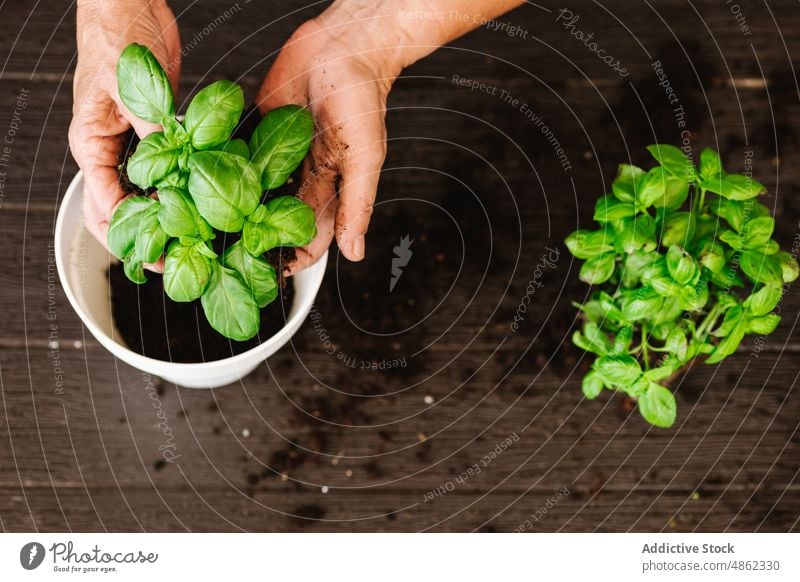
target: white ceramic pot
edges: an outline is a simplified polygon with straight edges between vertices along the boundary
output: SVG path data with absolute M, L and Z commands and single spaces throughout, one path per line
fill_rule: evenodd
M 82 214 L 83 180 L 80 171 L 69 185 L 58 214 L 55 235 L 55 250 L 58 274 L 69 301 L 93 336 L 114 355 L 131 366 L 179 385 L 192 388 L 214 388 L 237 381 L 252 371 L 263 361 L 287 343 L 299 328 L 309 313 L 324 276 L 327 254 L 311 267 L 293 276 L 295 294 L 286 325 L 276 334 L 252 349 L 230 358 L 202 363 L 176 363 L 149 358 L 135 352 L 126 347 L 112 320 L 111 291 L 107 273 L 109 265 L 117 261 L 85 228 Z

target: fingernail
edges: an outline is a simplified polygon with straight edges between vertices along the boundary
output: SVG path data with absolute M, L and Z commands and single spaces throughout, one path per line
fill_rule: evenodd
M 363 259 L 365 251 L 365 240 L 363 236 L 357 238 L 352 242 L 351 252 L 353 260 L 359 260 Z

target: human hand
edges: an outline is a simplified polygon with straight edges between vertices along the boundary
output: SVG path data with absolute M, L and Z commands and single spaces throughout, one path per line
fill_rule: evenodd
M 121 101 L 117 90 L 116 63 L 123 49 L 130 43 L 138 43 L 148 47 L 160 62 L 176 91 L 180 70 L 180 44 L 177 24 L 171 11 L 163 0 L 127 0 L 123 2 L 110 2 L 106 0 L 78 1 L 77 20 L 78 61 L 74 77 L 73 96 L 73 116 L 69 130 L 69 141 L 72 154 L 84 174 L 83 212 L 86 228 L 105 246 L 109 221 L 115 208 L 126 195 L 119 183 L 118 167 L 126 133 L 132 126 L 140 138 L 160 128 L 143 121 L 129 113 Z
M 335 235 L 342 254 L 352 261 L 362 260 L 365 252 L 365 236 L 369 224 L 381 169 L 386 153 L 385 113 L 387 96 L 394 81 L 404 67 L 429 54 L 445 43 L 521 4 L 524 0 L 439 0 L 435 3 L 424 0 L 336 0 L 324 13 L 302 25 L 285 44 L 261 86 L 257 102 L 262 113 L 277 106 L 295 104 L 308 107 L 315 119 L 317 134 L 304 164 L 299 196 L 315 210 L 319 234 L 306 249 L 298 249 L 298 260 L 291 269 L 297 271 L 315 262 L 327 249 Z
M 318 235 L 306 249 L 297 249 L 298 261 L 290 268 L 297 272 L 315 262 L 328 248 L 335 235 L 342 255 L 353 261 L 360 261 L 365 255 L 365 236 L 369 224 L 381 169 L 386 153 L 385 113 L 387 96 L 393 82 L 402 68 L 386 38 L 375 39 L 381 28 L 356 29 L 358 23 L 323 15 L 319 18 L 306 22 L 287 41 L 265 79 L 258 94 L 257 102 L 262 113 L 279 105 L 294 104 L 308 107 L 315 119 L 317 133 L 303 167 L 299 196 L 314 209 L 317 220 Z

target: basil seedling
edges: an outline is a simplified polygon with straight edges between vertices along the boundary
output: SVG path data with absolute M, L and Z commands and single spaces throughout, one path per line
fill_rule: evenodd
M 138 118 L 161 125 L 163 129 L 143 138 L 123 169 L 132 183 L 144 190 L 156 189 L 158 198 L 147 196 L 130 196 L 119 205 L 110 222 L 107 240 L 111 252 L 124 262 L 126 276 L 136 283 L 145 283 L 144 264 L 157 262 L 165 254 L 163 282 L 166 294 L 176 303 L 199 300 L 212 327 L 230 339 L 243 341 L 259 333 L 260 310 L 278 297 L 279 287 L 276 270 L 262 255 L 275 247 L 308 245 L 316 235 L 314 211 L 299 199 L 287 195 L 261 203 L 264 191 L 281 187 L 306 156 L 314 133 L 312 116 L 303 108 L 289 104 L 270 111 L 261 120 L 249 143 L 231 137 L 245 107 L 242 88 L 228 81 L 217 81 L 199 91 L 189 104 L 183 123 L 175 117 L 174 97 L 167 76 L 149 49 L 134 43 L 123 50 L 117 65 L 118 92 L 125 106 Z M 210 245 L 219 232 L 242 235 L 218 257 Z
M 798 262 L 772 239 L 775 223 L 768 208 L 756 200 L 766 189 L 751 177 L 725 172 L 718 153 L 708 148 L 701 152 L 699 170 L 679 148 L 658 143 L 647 148 L 658 164 L 648 171 L 629 165 L 620 165 L 610 193 L 597 201 L 594 217 L 600 228 L 573 232 L 564 242 L 574 256 L 584 261 L 579 276 L 586 283 L 599 286 L 589 301 L 577 306 L 582 313 L 582 329 L 573 333 L 573 343 L 596 356 L 591 369 L 583 378 L 582 388 L 586 398 L 594 399 L 605 389 L 621 391 L 637 399 L 639 411 L 647 422 L 659 427 L 671 427 L 678 415 L 675 397 L 665 384 L 699 355 L 712 365 L 734 353 L 746 334 L 769 335 L 781 320 L 774 311 L 782 296 L 783 286 L 798 278 Z

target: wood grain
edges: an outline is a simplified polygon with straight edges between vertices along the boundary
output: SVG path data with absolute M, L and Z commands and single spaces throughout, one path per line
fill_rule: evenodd
M 697 365 L 675 385 L 680 411 L 675 429 L 651 431 L 621 397 L 584 401 L 579 384 L 588 362 L 569 342 L 574 312 L 569 302 L 587 293 L 561 243 L 566 234 L 590 221 L 595 197 L 608 189 L 618 161 L 648 162 L 644 146 L 655 141 L 680 141 L 680 128 L 651 65 L 660 59 L 685 111 L 695 154 L 708 144 L 719 149 L 730 168 L 741 170 L 750 150 L 757 178 L 768 186 L 780 244 L 791 247 L 800 230 L 800 141 L 795 130 L 800 114 L 793 58 L 799 49 L 800 14 L 794 2 L 739 1 L 752 33 L 745 36 L 724 2 L 678 2 L 604 4 L 582 0 L 571 5 L 580 27 L 625 63 L 631 74 L 621 79 L 556 21 L 560 3 L 525 6 L 502 18 L 528 34 L 511 36 L 484 27 L 408 69 L 391 92 L 388 108 L 389 149 L 364 263 L 352 265 L 333 255 L 316 307 L 333 353 L 309 320 L 290 343 L 240 384 L 213 391 L 191 391 L 151 380 L 110 356 L 84 329 L 53 276 L 51 247 L 57 206 L 76 169 L 65 138 L 72 111 L 71 81 L 75 55 L 74 12 L 68 4 L 17 2 L 0 9 L 7 31 L 0 40 L 0 135 L 5 134 L 21 89 L 30 91 L 12 147 L 0 205 L 0 314 L 0 525 L 6 531 L 512 531 L 531 519 L 531 531 L 796 531 L 800 517 L 798 450 L 800 347 L 797 329 L 800 299 L 793 285 L 782 301 L 783 322 L 758 354 L 750 341 L 720 366 Z M 285 0 L 246 4 L 193 44 L 184 60 L 183 99 L 210 79 L 239 79 L 251 100 L 276 51 L 296 26 L 324 8 Z M 186 43 L 236 3 L 180 1 L 173 4 Z M 542 254 L 560 250 L 518 332 L 508 327 Z M 394 292 L 387 294 L 393 246 L 411 232 L 416 253 Z M 527 116 L 521 104 L 544 120 L 565 150 L 572 169 L 563 172 L 546 137 Z M 405 360 L 405 366 L 385 371 L 361 370 L 360 363 Z M 564 486 L 571 492 L 537 521 L 534 516 Z M 453 75 L 498 88 L 472 92 Z M 497 444 L 515 435 L 512 445 L 493 456 Z M 462 473 L 477 464 L 481 471 L 459 482 Z M 399 325 L 409 317 L 417 323 L 407 331 Z

